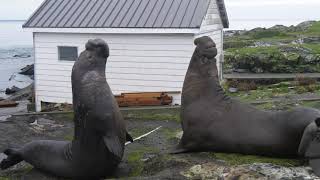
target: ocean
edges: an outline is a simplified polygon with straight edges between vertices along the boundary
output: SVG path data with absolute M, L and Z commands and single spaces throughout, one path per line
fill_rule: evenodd
M 0 21 L 0 97 L 7 97 L 4 92 L 6 88 L 14 86 L 21 88 L 23 88 L 31 84 L 33 81 L 30 77 L 18 74 L 21 68 L 34 63 L 33 51 L 32 46 L 33 46 L 32 33 L 28 32 L 24 32 L 22 29 L 22 25 L 24 21 Z

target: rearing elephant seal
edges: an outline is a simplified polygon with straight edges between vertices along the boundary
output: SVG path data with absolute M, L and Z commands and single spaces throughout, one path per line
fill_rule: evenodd
M 228 152 L 273 156 L 286 157 L 298 156 L 298 150 L 304 131 L 309 124 L 320 118 L 320 111 L 315 109 L 307 108 L 297 108 L 293 110 L 280 112 L 270 112 L 259 110 L 254 107 L 229 98 L 224 92 L 219 83 L 215 56 L 217 55 L 217 50 L 214 43 L 211 38 L 205 36 L 195 40 L 196 48 L 192 57 L 185 79 L 182 92 L 182 103 L 181 116 L 182 120 L 183 136 L 175 152 L 179 153 L 191 151 L 205 151 Z M 307 131 L 315 131 L 312 128 Z
M 75 114 L 74 118 L 75 128 L 74 140 L 72 142 L 48 141 L 38 141 L 32 142 L 19 149 L 7 149 L 4 153 L 9 157 L 1 162 L 1 169 L 6 169 L 24 160 L 38 169 L 52 174 L 58 176 L 79 179 L 95 179 L 102 178 L 112 173 L 122 159 L 126 140 L 133 140 L 126 130 L 125 123 L 119 110 L 118 105 L 106 81 L 105 70 L 107 58 L 109 55 L 109 49 L 106 43 L 102 40 L 90 40 L 86 45 L 86 50 L 82 52 L 78 60 L 75 62 L 72 73 L 72 81 L 73 103 Z

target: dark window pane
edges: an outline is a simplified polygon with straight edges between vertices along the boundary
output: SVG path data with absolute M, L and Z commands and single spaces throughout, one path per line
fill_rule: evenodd
M 59 56 L 59 60 L 70 61 L 76 61 L 78 57 L 78 52 L 77 47 L 69 47 L 59 46 L 58 49 Z

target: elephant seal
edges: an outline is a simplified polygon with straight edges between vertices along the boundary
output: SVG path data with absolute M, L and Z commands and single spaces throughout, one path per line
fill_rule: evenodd
M 288 111 L 270 112 L 259 110 L 254 107 L 230 98 L 225 94 L 219 83 L 215 56 L 217 55 L 217 51 L 214 41 L 209 37 L 205 36 L 195 40 L 196 47 L 189 66 L 184 82 L 182 93 L 182 102 L 181 113 L 183 136 L 173 153 L 179 153 L 197 151 L 207 151 L 237 153 L 281 157 L 298 157 L 298 149 L 304 132 L 308 125 L 320 117 L 320 111 L 312 108 L 298 108 Z
M 96 179 L 103 178 L 112 174 L 122 158 L 126 140 L 132 141 L 131 136 L 127 133 L 124 121 L 121 114 L 116 101 L 106 81 L 105 69 L 107 59 L 109 55 L 109 49 L 106 43 L 102 40 L 97 39 L 95 40 L 89 40 L 86 45 L 86 49 L 80 56 L 74 65 L 72 72 L 73 107 L 75 112 L 74 118 L 75 128 L 74 138 L 72 142 L 56 141 L 35 141 L 28 144 L 19 149 L 7 149 L 4 152 L 8 157 L 2 161 L 0 165 L 1 169 L 6 169 L 24 160 L 40 170 L 61 177 L 80 179 Z

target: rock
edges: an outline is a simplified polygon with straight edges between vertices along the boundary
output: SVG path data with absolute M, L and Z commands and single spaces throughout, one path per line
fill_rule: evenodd
M 30 65 L 28 65 L 20 70 L 22 71 L 18 73 L 20 74 L 27 75 L 31 76 L 34 75 L 34 64 Z
M 5 94 L 9 95 L 17 92 L 21 90 L 21 89 L 15 86 L 14 86 L 10 88 L 8 88 L 5 90 Z
M 19 58 L 28 58 L 32 56 L 28 54 L 17 54 L 12 57 Z
M 1 153 L 0 154 L 0 162 L 7 157 L 5 154 Z
M 247 73 L 251 72 L 247 69 L 243 69 L 237 68 L 238 69 L 233 69 L 233 72 L 238 73 Z
M 183 131 L 181 131 L 177 133 L 175 137 L 178 139 L 182 139 L 183 133 Z
M 217 180 L 219 179 L 223 179 L 225 167 L 217 165 L 210 163 L 206 164 L 200 165 L 196 165 L 192 167 L 186 172 L 184 172 L 180 173 L 184 176 L 189 179 L 213 179 Z
M 231 180 L 235 179 L 242 180 L 291 180 L 295 179 L 296 180 L 319 180 L 320 178 L 313 174 L 310 167 L 284 167 L 271 164 L 258 163 L 245 165 L 233 166 L 229 167 L 216 164 L 209 162 L 210 163 L 196 165 L 192 166 L 188 171 L 180 173 L 185 177 L 189 179 L 210 179 L 221 180 L 219 179 Z
M 252 170 L 264 175 L 270 179 L 292 179 L 311 180 L 317 179 L 319 180 L 320 178 L 315 175 L 312 171 L 310 167 L 284 167 L 271 164 L 255 163 L 257 164 L 247 165 L 243 166 L 243 168 Z
M 271 30 L 276 30 L 281 31 L 285 31 L 289 28 L 287 26 L 281 25 L 276 25 L 268 29 Z
M 302 43 L 320 43 L 320 37 L 304 37 L 306 38 L 302 38 Z
M 8 115 L 4 116 L 0 116 L 0 122 L 6 122 L 7 120 L 8 119 L 12 117 L 11 115 Z
M 51 131 L 53 131 L 59 128 L 63 128 L 64 126 L 65 125 L 58 124 L 54 121 L 49 119 L 42 118 L 38 118 L 40 119 L 35 119 L 34 122 L 33 122 L 29 124 L 33 130 L 37 133 L 41 133 Z
M 27 100 L 32 99 L 33 95 L 33 90 L 34 84 L 32 84 L 20 90 L 19 91 L 12 94 L 11 95 L 8 99 L 8 100 L 17 101 Z
M 309 29 L 313 24 L 317 22 L 318 21 L 305 21 L 301 23 L 296 26 L 295 27 L 295 31 L 305 31 Z
M 238 92 L 238 88 L 230 88 L 227 90 L 231 93 L 237 93 Z

